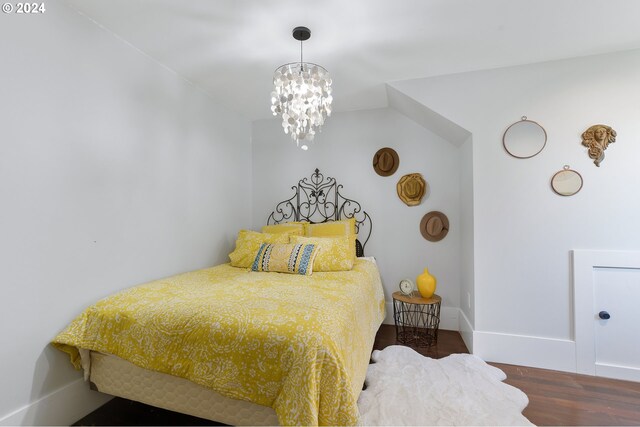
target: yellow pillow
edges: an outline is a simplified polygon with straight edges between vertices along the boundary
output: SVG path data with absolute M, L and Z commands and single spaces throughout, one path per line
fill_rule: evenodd
M 308 224 L 306 228 L 306 237 L 345 236 L 356 235 L 355 224 L 355 218 L 351 218 L 346 220 L 332 221 L 314 224 Z
M 288 233 L 292 235 L 296 235 L 305 236 L 305 225 L 308 223 L 302 222 L 289 222 L 287 223 L 278 224 L 272 225 L 266 225 L 261 228 L 262 233 L 270 233 L 275 234 L 284 233 Z
M 289 273 L 304 275 L 311 275 L 313 270 L 313 264 L 318 252 L 318 246 L 311 244 L 275 244 L 263 243 L 260 247 L 255 257 L 252 267 L 252 271 L 276 272 Z
M 314 271 L 318 272 L 327 271 L 347 271 L 352 269 L 355 261 L 355 236 L 312 237 L 290 236 L 290 243 L 301 244 L 314 244 L 318 246 L 319 252 L 315 259 L 313 266 Z
M 289 235 L 285 233 L 279 234 L 275 234 L 261 233 L 249 230 L 240 230 L 237 237 L 235 250 L 229 254 L 231 265 L 235 267 L 250 268 L 254 260 L 256 254 L 262 243 L 289 243 Z

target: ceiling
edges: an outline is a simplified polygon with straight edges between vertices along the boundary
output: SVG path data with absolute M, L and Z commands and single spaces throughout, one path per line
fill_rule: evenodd
M 300 44 L 290 36 L 292 28 L 302 25 L 311 28 L 312 38 L 304 43 L 304 60 L 324 65 L 333 77 L 334 112 L 387 106 L 384 83 L 401 80 L 640 48 L 640 1 L 624 0 L 290 0 L 66 0 L 71 6 L 204 90 L 220 103 L 252 120 L 270 117 L 270 96 L 273 70 L 281 64 L 298 60 Z

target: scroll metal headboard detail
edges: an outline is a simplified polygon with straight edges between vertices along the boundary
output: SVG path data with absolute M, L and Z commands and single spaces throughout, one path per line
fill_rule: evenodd
M 326 177 L 316 168 L 314 173 L 309 178 L 305 177 L 299 181 L 297 185 L 291 187 L 294 192 L 292 197 L 277 204 L 275 209 L 268 218 L 267 223 L 269 225 L 293 221 L 308 221 L 312 223 L 317 223 L 354 218 L 358 237 L 356 241 L 356 256 L 363 256 L 365 246 L 369 239 L 372 229 L 372 221 L 367 212 L 362 210 L 360 203 L 342 196 L 340 192 L 343 186 L 337 183 L 335 178 Z

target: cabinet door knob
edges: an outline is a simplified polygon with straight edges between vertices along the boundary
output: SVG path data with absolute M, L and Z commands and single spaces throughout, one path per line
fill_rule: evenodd
M 610 315 L 607 311 L 600 311 L 598 315 L 600 319 L 606 320 L 610 319 L 611 316 Z

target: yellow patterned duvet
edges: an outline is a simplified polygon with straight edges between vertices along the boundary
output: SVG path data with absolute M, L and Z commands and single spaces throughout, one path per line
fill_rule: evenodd
M 81 365 L 78 349 L 88 349 L 116 355 L 141 367 L 185 378 L 232 398 L 241 399 L 274 408 L 282 425 L 352 425 L 358 422 L 357 399 L 363 384 L 375 334 L 384 317 L 384 299 L 378 270 L 373 260 L 357 259 L 353 270 L 340 272 L 317 272 L 310 276 L 276 273 L 251 272 L 225 264 L 211 268 L 182 274 L 125 290 L 100 301 L 87 309 L 56 337 L 52 344 L 71 355 L 72 362 L 79 370 Z

